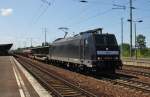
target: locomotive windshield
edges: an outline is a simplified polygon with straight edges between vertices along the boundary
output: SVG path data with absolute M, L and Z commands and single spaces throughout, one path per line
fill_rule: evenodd
M 96 45 L 103 45 L 112 46 L 116 46 L 117 44 L 117 42 L 115 37 L 116 36 L 107 34 L 105 35 L 95 35 L 94 38 L 95 36 L 95 41 Z

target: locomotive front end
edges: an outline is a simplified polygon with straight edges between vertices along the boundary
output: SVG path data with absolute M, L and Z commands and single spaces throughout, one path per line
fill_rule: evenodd
M 93 61 L 93 67 L 98 71 L 108 71 L 115 72 L 115 70 L 122 67 L 122 64 L 120 58 L 120 52 L 119 47 L 116 40 L 115 36 L 112 34 L 103 34 L 99 35 L 94 35 L 95 49 L 95 61 Z

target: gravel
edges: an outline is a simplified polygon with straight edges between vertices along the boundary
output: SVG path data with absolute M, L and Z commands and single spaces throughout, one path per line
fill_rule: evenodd
M 150 93 L 143 93 L 143 92 L 131 89 L 117 85 L 113 84 L 110 82 L 106 82 L 106 81 L 94 78 L 95 77 L 88 76 L 74 72 L 61 68 L 51 65 L 47 65 L 44 63 L 39 62 L 34 60 L 35 63 L 40 64 L 44 66 L 50 70 L 52 72 L 57 75 L 62 77 L 68 81 L 80 87 L 82 87 L 82 88 L 95 94 L 99 96 L 97 97 L 150 97 Z

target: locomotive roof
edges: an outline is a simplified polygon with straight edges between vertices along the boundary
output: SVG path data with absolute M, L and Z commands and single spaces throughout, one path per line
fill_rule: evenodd
M 97 29 L 88 30 L 83 32 L 79 32 L 81 33 L 75 35 L 72 37 L 63 38 L 59 38 L 53 41 L 53 43 L 63 42 L 69 40 L 77 39 L 81 37 L 82 36 L 86 36 L 94 34 L 95 35 L 113 35 L 115 34 L 103 33 L 102 34 L 102 29 L 104 28 L 95 28 Z
M 97 33 L 102 34 L 102 28 L 96 28 L 96 29 L 84 31 L 85 32 L 80 32 L 80 35 L 91 33 L 92 34 L 99 34 Z
M 83 35 L 87 35 L 85 34 L 78 34 L 76 35 L 72 36 L 74 37 L 61 38 L 56 39 L 53 43 L 54 43 L 64 42 L 70 40 L 78 39 Z M 100 34 L 96 33 L 92 33 L 92 34 L 97 35 L 113 35 L 115 34 L 105 33 Z M 87 33 L 90 34 L 91 35 L 91 33 Z
M 71 40 L 77 38 L 78 38 L 83 35 L 88 34 L 99 34 L 97 33 L 102 34 L 102 28 L 96 28 L 98 29 L 89 30 L 82 32 L 80 32 L 80 33 L 73 36 L 74 37 L 62 38 L 57 38 L 57 39 L 53 41 L 53 43 L 62 42 L 67 40 Z
M 52 43 L 63 42 L 67 40 L 72 40 L 78 37 L 68 37 L 66 38 L 61 38 L 57 39 Z

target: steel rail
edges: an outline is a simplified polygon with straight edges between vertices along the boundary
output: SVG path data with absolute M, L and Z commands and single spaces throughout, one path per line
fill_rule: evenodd
M 129 73 L 137 75 L 140 75 L 145 77 L 149 77 L 150 79 L 150 73 L 146 72 L 139 71 L 133 70 L 124 69 L 122 70 L 117 70 L 120 72 Z
M 50 71 L 46 68 L 45 68 L 42 66 L 35 64 L 28 60 L 26 60 L 22 58 L 23 59 L 19 59 L 20 61 L 20 63 L 23 62 L 25 63 L 22 63 L 23 66 L 23 64 L 30 65 L 31 66 L 32 64 L 31 70 L 28 71 L 32 72 L 33 73 L 36 71 L 33 72 L 33 67 L 48 75 L 56 80 L 58 80 L 64 84 L 62 85 L 67 85 L 65 86 L 70 87 L 71 90 L 73 90 L 79 94 L 80 92 L 82 94 L 80 96 L 81 96 L 90 97 L 97 97 L 97 96 L 85 90 L 80 88 L 81 87 L 78 87 L 67 81 L 49 72 Z M 58 88 L 56 88 L 57 86 L 56 84 L 56 87 L 51 85 L 51 86 L 45 83 L 45 86 L 50 86 L 46 88 L 51 88 L 51 91 L 52 89 L 55 93 L 56 96 L 58 94 L 59 97 L 65 97 L 57 91 L 59 90 L 57 89 L 59 89 L 60 92 L 60 88 L 56 89 Z M 44 82 L 42 78 L 37 78 L 42 81 L 42 84 Z M 34 76 L 37 76 L 35 73 Z M 29 67 L 25 67 L 28 68 L 29 69 Z M 69 95 L 70 97 L 72 96 L 70 95 Z M 79 97 L 79 96 L 79 95 L 77 96 L 78 97 Z
M 131 89 L 136 89 L 134 90 L 142 91 L 146 93 L 150 93 L 150 84 L 141 82 L 140 81 L 136 81 L 129 78 L 126 78 L 122 77 L 118 79 L 113 80 L 115 79 L 106 78 L 102 78 L 103 80 L 113 83 L 114 85 L 118 84 L 120 86 L 127 87 Z

